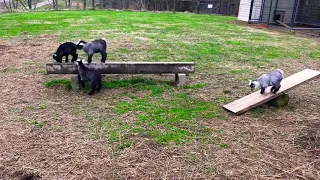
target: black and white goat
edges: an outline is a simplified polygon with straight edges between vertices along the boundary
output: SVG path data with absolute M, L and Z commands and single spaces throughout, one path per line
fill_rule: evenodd
M 281 86 L 281 82 L 284 77 L 284 73 L 283 70 L 279 69 L 276 70 L 267 74 L 264 74 L 260 76 L 257 80 L 249 80 L 249 85 L 252 91 L 253 90 L 257 88 L 261 88 L 261 89 L 260 93 L 263 94 L 265 90 L 268 86 L 272 86 L 271 91 L 272 92 L 275 94 L 279 90 Z
M 85 82 L 88 82 L 88 80 L 91 84 L 91 91 L 87 94 L 91 95 L 96 91 L 100 91 L 100 90 L 102 86 L 102 77 L 100 71 L 98 70 L 91 69 L 85 66 L 84 65 L 81 59 L 76 61 L 78 72 L 78 76 L 79 82 L 83 89 L 84 87 L 85 89 Z
M 75 44 L 71 42 L 66 42 L 60 45 L 55 53 L 54 55 L 53 53 L 53 60 L 54 58 L 57 62 L 62 63 L 62 59 L 64 55 L 66 59 L 65 62 L 68 62 L 68 56 L 71 55 L 73 56 L 72 61 L 73 62 L 77 60 L 78 56 L 77 52 L 76 54 L 77 49 L 76 48 L 76 44 Z
M 93 54 L 96 53 L 100 53 L 102 57 L 101 58 L 101 62 L 105 62 L 107 58 L 107 40 L 103 39 L 98 39 L 91 42 L 87 42 L 82 40 L 78 40 L 80 41 L 76 44 L 77 49 L 81 49 L 88 54 L 88 63 L 91 63 Z

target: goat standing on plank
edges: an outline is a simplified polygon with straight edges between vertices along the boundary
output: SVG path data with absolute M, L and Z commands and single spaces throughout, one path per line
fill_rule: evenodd
M 279 90 L 281 86 L 281 82 L 284 77 L 284 73 L 281 69 L 277 69 L 277 70 L 270 73 L 261 75 L 257 80 L 250 80 L 249 83 L 251 90 L 253 90 L 256 88 L 261 88 L 261 92 L 259 93 L 263 94 L 265 90 L 268 86 L 272 86 L 271 90 L 275 95 L 278 90 Z
M 102 57 L 101 58 L 101 62 L 105 62 L 107 58 L 107 40 L 103 39 L 98 39 L 91 42 L 87 42 L 82 40 L 78 40 L 80 41 L 76 44 L 77 49 L 81 49 L 88 54 L 88 63 L 91 63 L 93 54 L 96 53 L 100 53 Z
M 71 55 L 73 56 L 72 61 L 73 62 L 77 60 L 78 56 L 77 52 L 76 54 L 77 49 L 76 48 L 76 44 L 75 44 L 71 42 L 66 42 L 60 45 L 55 53 L 54 55 L 53 53 L 53 60 L 54 58 L 57 62 L 62 63 L 62 59 L 64 55 L 66 59 L 65 62 L 68 62 L 68 56 Z

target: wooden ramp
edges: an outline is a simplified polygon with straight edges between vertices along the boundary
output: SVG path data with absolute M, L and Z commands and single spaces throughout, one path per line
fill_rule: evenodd
M 266 89 L 264 94 L 260 94 L 260 90 L 255 92 L 240 99 L 234 101 L 230 103 L 223 106 L 225 109 L 230 111 L 238 115 L 239 115 L 255 107 L 265 103 L 277 97 L 302 83 L 306 82 L 315 78 L 319 76 L 320 75 L 320 71 L 318 71 L 310 69 L 305 69 L 282 80 L 280 90 L 275 94 L 274 94 L 270 92 L 271 86 Z

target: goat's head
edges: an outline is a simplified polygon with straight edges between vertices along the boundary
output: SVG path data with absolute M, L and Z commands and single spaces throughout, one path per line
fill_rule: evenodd
M 57 62 L 62 63 L 62 56 L 56 55 L 58 54 L 54 54 L 52 55 L 53 59 L 55 59 Z
M 78 49 L 81 49 L 88 43 L 82 40 L 79 40 L 76 45 L 77 50 Z
M 253 80 L 249 80 L 249 85 L 251 89 L 252 92 L 254 89 L 261 87 L 260 86 L 260 85 L 259 81 Z

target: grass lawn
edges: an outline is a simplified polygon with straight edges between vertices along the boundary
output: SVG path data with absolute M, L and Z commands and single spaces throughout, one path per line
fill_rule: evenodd
M 100 179 L 131 178 L 135 179 L 166 178 L 203 179 L 218 178 L 222 179 L 307 178 L 318 179 L 320 170 L 318 158 L 320 145 L 317 139 L 319 112 L 320 99 L 318 82 L 315 80 L 290 92 L 290 102 L 288 106 L 278 109 L 264 105 L 254 109 L 241 116 L 235 116 L 224 111 L 222 105 L 252 92 L 247 86 L 249 79 L 257 78 L 260 74 L 279 68 L 283 69 L 288 76 L 306 68 L 320 70 L 320 39 L 299 37 L 289 33 L 258 29 L 236 23 L 236 17 L 205 15 L 185 13 L 168 13 L 121 11 L 88 11 L 57 11 L 4 14 L 0 14 L 0 44 L 1 54 L 0 73 L 5 83 L 2 87 L 0 105 L 2 110 L 0 124 L 1 135 L 0 142 L 7 144 L 0 149 L 5 154 L 0 156 L 0 178 L 37 176 L 47 179 Z M 108 61 L 191 61 L 196 63 L 196 73 L 189 76 L 189 84 L 182 87 L 172 87 L 173 75 L 109 75 L 104 78 L 102 92 L 90 97 L 81 91 L 70 91 L 70 76 L 45 75 L 45 66 L 60 43 L 68 41 L 76 42 L 80 39 L 88 41 L 102 37 L 108 39 L 109 46 L 108 53 Z M 87 58 L 84 53 L 79 51 L 79 58 Z M 94 55 L 94 61 L 99 61 L 101 55 Z

